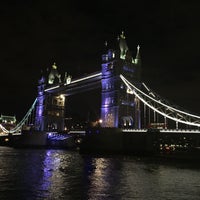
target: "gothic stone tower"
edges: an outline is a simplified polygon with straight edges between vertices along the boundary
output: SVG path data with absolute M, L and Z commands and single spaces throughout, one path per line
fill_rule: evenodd
M 37 130 L 42 131 L 63 131 L 64 129 L 64 118 L 65 100 L 65 96 L 61 94 L 52 93 L 47 89 L 60 84 L 61 80 L 60 81 L 60 76 L 58 73 L 56 65 L 55 66 L 55 62 L 50 72 L 47 76 L 42 76 L 38 83 L 38 91 L 37 104 L 35 122 L 35 126 Z
M 127 88 L 120 78 L 120 74 L 121 74 L 130 81 L 139 87 L 140 85 L 140 72 L 141 64 L 139 52 L 139 46 L 138 46 L 136 55 L 135 59 L 133 59 L 127 45 L 123 31 L 119 38 L 119 49 L 115 50 L 109 49 L 106 54 L 102 55 L 102 98 L 101 111 L 102 127 L 132 128 L 141 128 L 140 109 L 140 104 L 139 100 L 135 97 L 131 91 L 127 90 Z

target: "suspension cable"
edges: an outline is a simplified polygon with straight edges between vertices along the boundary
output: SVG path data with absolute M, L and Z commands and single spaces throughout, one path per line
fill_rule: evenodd
M 28 111 L 23 118 L 13 129 L 9 130 L 7 130 L 4 126 L 0 125 L 0 128 L 4 131 L 2 132 L 9 133 L 13 133 L 18 131 L 21 130 L 22 126 L 24 125 L 28 118 L 31 114 L 33 110 L 35 107 L 37 100 L 37 98 L 36 98 L 33 103 L 29 110 Z
M 163 103 L 159 100 L 157 100 L 151 97 L 143 92 L 127 80 L 124 76 L 120 74 L 120 77 L 125 84 L 129 89 L 133 91 L 134 95 L 136 96 L 145 104 L 150 108 L 163 116 L 168 118 L 174 121 L 177 121 L 184 124 L 200 127 L 200 122 L 197 123 L 189 121 L 184 121 L 181 119 L 170 116 L 170 115 L 163 112 L 159 110 L 155 106 L 151 105 L 140 96 L 140 94 L 142 94 L 153 101 L 161 105 L 165 108 L 166 108 L 171 111 L 176 112 L 177 115 L 181 115 L 178 113 L 181 113 L 187 116 L 193 117 L 199 119 L 200 119 L 200 116 L 199 116 L 184 112 L 184 111 L 176 109 L 176 108 L 170 106 Z

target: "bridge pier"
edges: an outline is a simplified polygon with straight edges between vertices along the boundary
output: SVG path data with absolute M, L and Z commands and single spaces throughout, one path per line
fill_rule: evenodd
M 122 32 L 119 39 L 119 49 L 115 50 L 109 48 L 106 54 L 102 55 L 102 78 L 101 82 L 102 88 L 102 98 L 101 111 L 102 127 L 128 128 L 141 128 L 141 110 L 139 101 L 127 88 L 120 78 L 120 74 L 123 74 L 137 85 L 140 87 L 140 71 L 141 65 L 139 51 L 139 46 L 137 49 L 137 53 L 135 59 L 133 59 L 131 54 L 126 43 L 125 37 Z
M 46 77 L 42 76 L 38 83 L 38 93 L 36 109 L 35 124 L 36 130 L 41 131 L 63 131 L 64 129 L 65 109 L 65 96 L 61 93 L 56 92 L 56 93 L 46 91 L 49 86 L 49 82 Z M 54 73 L 58 74 L 54 64 L 52 68 Z M 54 85 L 55 88 L 56 84 L 58 87 L 58 83 L 54 84 L 53 83 L 55 82 L 50 82 L 50 83 Z M 51 76 L 51 81 L 52 81 L 52 75 L 50 72 Z

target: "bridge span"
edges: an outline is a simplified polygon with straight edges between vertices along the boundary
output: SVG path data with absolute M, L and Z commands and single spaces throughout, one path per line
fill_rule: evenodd
M 58 93 L 66 95 L 64 96 L 69 96 L 92 90 L 99 88 L 101 88 L 101 85 L 102 73 L 99 71 L 74 79 L 67 83 L 61 83 L 53 86 L 49 85 L 44 91 L 50 93 Z
M 144 138 L 152 134 L 157 142 L 164 141 L 169 141 L 172 145 L 174 142 L 185 141 L 186 145 L 191 144 L 195 145 L 194 138 L 199 141 L 200 129 L 200 116 L 187 111 L 167 101 L 162 97 L 157 94 L 141 81 L 141 64 L 140 47 L 138 46 L 134 57 L 129 49 L 125 39 L 124 33 L 122 33 L 119 38 L 118 42 L 119 48 L 115 49 L 107 48 L 106 52 L 102 56 L 101 70 L 93 73 L 74 78 L 66 73 L 64 77 L 60 74 L 54 62 L 51 70 L 46 74 L 42 75 L 38 82 L 38 94 L 33 104 L 24 117 L 14 128 L 9 130 L 1 124 L 0 127 L 2 134 L 12 135 L 20 133 L 23 129 L 28 127 L 29 131 L 44 132 L 54 132 L 58 134 L 68 131 L 69 132 L 74 130 L 73 125 L 67 125 L 66 122 L 67 103 L 66 99 L 73 95 L 95 90 L 100 89 L 101 103 L 99 110 L 99 115 L 97 119 L 86 124 L 82 128 L 84 132 L 89 128 L 100 128 L 106 130 L 120 130 L 120 137 L 132 135 L 146 134 Z M 116 136 L 111 134 L 111 138 Z M 78 99 L 81 105 L 81 99 Z M 199 146 L 199 142 L 195 144 Z M 160 140 L 156 137 L 159 136 Z M 73 116 L 70 118 L 73 120 Z

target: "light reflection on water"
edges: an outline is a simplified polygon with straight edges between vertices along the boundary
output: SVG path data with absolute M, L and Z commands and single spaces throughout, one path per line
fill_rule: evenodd
M 200 168 L 196 165 L 190 165 L 183 163 L 180 164 L 176 163 L 170 164 L 144 160 L 129 156 L 99 156 L 81 155 L 77 152 L 72 151 L 60 150 L 30 149 L 16 149 L 0 147 L 0 200 L 19 199 L 37 200 L 44 199 L 54 200 L 69 199 L 86 199 L 93 200 L 114 199 L 118 200 L 131 199 L 143 199 L 147 200 L 160 199 L 171 199 L 175 200 L 180 199 L 199 199 L 200 193 Z

